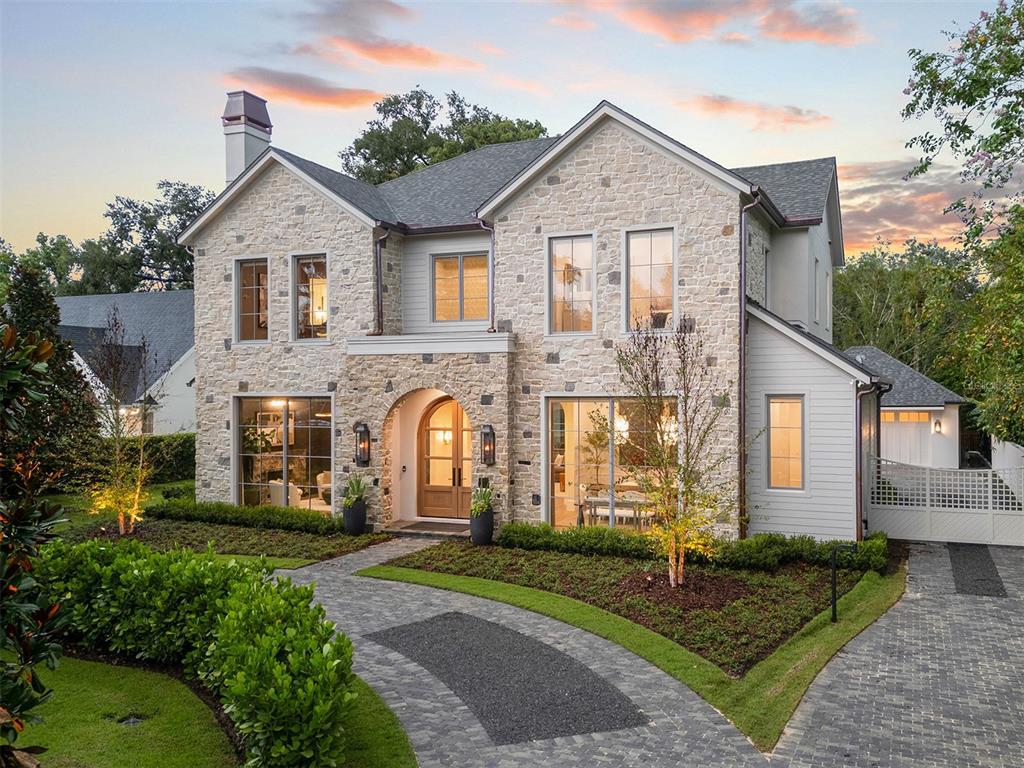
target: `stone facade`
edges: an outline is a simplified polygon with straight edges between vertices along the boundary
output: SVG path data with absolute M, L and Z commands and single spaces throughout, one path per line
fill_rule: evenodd
M 769 256 L 771 229 L 764 216 L 757 208 L 747 215 L 748 240 L 746 277 L 747 285 L 747 296 L 767 308 L 767 260 Z
M 273 164 L 240 196 L 196 235 L 197 460 L 198 495 L 203 499 L 232 500 L 232 402 L 240 393 L 333 395 L 336 499 L 351 472 L 366 476 L 371 487 L 370 508 L 377 523 L 386 524 L 393 513 L 392 483 L 395 467 L 391 436 L 395 417 L 416 390 L 438 389 L 459 401 L 477 431 L 482 424 L 493 424 L 498 437 L 496 465 L 485 468 L 474 454 L 473 479 L 486 477 L 494 489 L 500 519 L 541 520 L 543 507 L 541 414 L 545 394 L 622 394 L 613 346 L 624 337 L 625 230 L 672 227 L 675 235 L 677 313 L 692 316 L 707 333 L 708 352 L 732 388 L 724 426 L 717 438 L 721 450 L 735 452 L 739 417 L 737 403 L 739 316 L 739 195 L 663 151 L 619 123 L 608 120 L 495 214 L 495 309 L 498 330 L 515 334 L 515 353 L 448 353 L 347 355 L 345 339 L 368 335 L 374 327 L 373 253 L 375 239 L 382 234 L 344 211 L 285 169 Z M 597 307 L 594 334 L 553 336 L 546 329 L 547 236 L 583 232 L 594 234 Z M 327 253 L 330 297 L 329 341 L 305 344 L 290 339 L 289 266 L 292 254 Z M 238 343 L 233 340 L 234 260 L 247 257 L 268 257 L 271 275 L 270 343 Z M 382 253 L 384 334 L 401 334 L 401 236 L 391 232 Z M 352 426 L 366 421 L 372 436 L 371 467 L 354 467 Z

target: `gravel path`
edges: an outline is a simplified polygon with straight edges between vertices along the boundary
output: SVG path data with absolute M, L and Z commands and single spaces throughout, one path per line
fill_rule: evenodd
M 429 545 L 431 540 L 403 538 L 290 573 L 295 582 L 317 583 L 317 596 L 330 616 L 355 644 L 354 668 L 385 700 L 404 724 L 422 768 L 445 766 L 492 768 L 634 766 L 649 768 L 766 766 L 769 762 L 732 724 L 683 684 L 618 645 L 539 614 L 476 597 L 419 586 L 352 576 L 356 571 Z M 454 680 L 455 648 L 426 650 L 434 634 L 425 624 L 423 637 L 416 642 L 398 643 L 399 634 L 408 638 L 411 623 L 436 620 L 437 639 L 452 642 L 448 617 L 454 612 L 466 617 L 480 635 L 458 649 L 472 663 L 487 661 L 492 679 L 514 708 L 528 705 L 521 683 L 525 676 L 550 681 L 553 689 L 567 689 L 569 683 L 550 677 L 551 670 L 580 664 L 604 698 L 561 704 L 557 696 L 533 697 L 533 724 L 548 716 L 554 724 L 563 724 L 569 711 L 576 718 L 588 703 L 591 732 L 527 740 L 541 731 L 517 732 L 513 722 L 494 739 L 476 712 L 489 701 Z M 618 702 L 612 711 L 605 706 L 612 699 Z M 530 652 L 542 643 L 544 654 Z M 511 737 L 516 743 L 498 744 Z

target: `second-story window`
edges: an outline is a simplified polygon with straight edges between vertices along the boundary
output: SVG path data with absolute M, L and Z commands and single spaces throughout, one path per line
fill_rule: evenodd
M 594 330 L 594 284 L 593 239 L 588 235 L 552 238 L 549 242 L 550 318 L 549 333 L 588 333 Z
M 237 341 L 266 341 L 268 337 L 268 264 L 266 259 L 253 259 L 238 262 L 236 279 L 237 291 Z
M 669 229 L 630 231 L 627 236 L 627 278 L 626 282 L 627 324 L 630 328 L 642 325 L 658 329 L 671 329 L 674 323 L 673 256 L 673 232 Z
M 433 256 L 433 322 L 486 320 L 488 316 L 488 267 L 486 254 Z
M 295 257 L 294 266 L 294 336 L 298 340 L 326 339 L 328 314 L 327 299 L 327 263 L 325 255 Z

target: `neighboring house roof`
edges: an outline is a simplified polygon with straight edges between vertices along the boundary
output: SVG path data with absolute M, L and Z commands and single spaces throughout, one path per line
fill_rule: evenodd
M 110 386 L 98 361 L 98 351 L 104 335 L 110 313 L 115 307 L 125 330 L 125 354 L 132 365 L 138 364 L 141 353 L 140 341 L 145 338 L 149 350 L 150 364 L 145 376 L 140 375 L 131 396 L 135 400 L 142 396 L 145 381 L 150 386 L 194 347 L 194 299 L 192 290 L 129 293 L 58 297 L 57 302 L 61 314 L 60 335 L 68 341 L 104 384 Z
M 851 374 L 865 383 L 888 382 L 888 378 L 871 369 L 844 353 L 836 347 L 811 333 L 787 321 L 780 316 L 766 309 L 754 300 L 748 298 L 746 304 L 748 313 L 784 334 L 811 351 Z
M 818 221 L 822 219 L 831 185 L 836 174 L 836 161 L 834 157 L 757 166 L 751 166 L 731 169 L 736 173 L 764 190 L 789 222 L 806 220 Z
M 727 169 L 604 100 L 564 135 L 490 145 L 375 186 L 318 164 L 274 146 L 269 147 L 202 212 L 178 237 L 183 244 L 241 191 L 273 160 L 295 171 L 369 225 L 384 224 L 411 231 L 475 226 L 478 217 L 505 199 L 570 146 L 600 120 L 614 118 L 734 188 L 747 191 L 760 187 L 768 213 L 780 224 L 816 223 L 822 219 L 835 169 L 834 158 L 731 169 Z
M 883 395 L 880 402 L 882 407 L 941 407 L 947 404 L 963 404 L 969 402 L 964 398 L 881 350 L 873 346 L 854 346 L 845 351 L 846 356 L 875 372 L 884 376 L 892 382 L 892 389 Z

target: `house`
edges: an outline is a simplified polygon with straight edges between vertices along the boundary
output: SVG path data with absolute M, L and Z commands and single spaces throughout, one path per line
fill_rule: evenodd
M 267 102 L 243 91 L 230 93 L 223 118 L 228 188 L 178 237 L 195 254 L 197 453 L 197 493 L 201 499 L 291 505 L 337 512 L 340 491 L 353 474 L 367 478 L 370 515 L 378 527 L 465 521 L 472 487 L 490 484 L 499 520 L 546 520 L 555 525 L 643 525 L 617 446 L 593 425 L 612 422 L 618 430 L 665 428 L 677 420 L 645 424 L 620 386 L 614 349 L 638 317 L 666 329 L 686 314 L 707 333 L 708 358 L 731 384 L 717 444 L 737 457 L 728 469 L 739 487 L 735 513 L 722 528 L 731 535 L 770 530 L 852 540 L 863 534 L 861 467 L 877 442 L 878 398 L 884 379 L 830 345 L 832 273 L 844 260 L 835 158 L 728 169 L 609 103 L 602 102 L 561 136 L 488 146 L 375 187 L 273 146 Z
M 194 299 L 192 290 L 57 297 L 61 318 L 57 332 L 73 346 L 77 364 L 89 380 L 98 399 L 103 402 L 107 388 L 111 386 L 111 373 L 103 360 L 110 358 L 102 350 L 109 317 L 115 310 L 124 329 L 124 351 L 120 356 L 132 369 L 127 398 L 131 404 L 148 403 L 145 423 L 139 423 L 137 428 L 148 434 L 165 434 L 195 430 L 195 402 Z M 142 358 L 142 340 L 148 351 L 146 362 Z
M 960 435 L 960 406 L 967 404 L 967 400 L 897 359 L 873 346 L 856 346 L 846 350 L 846 355 L 891 380 L 891 388 L 880 396 L 880 458 L 919 466 L 958 469 L 962 462 Z

